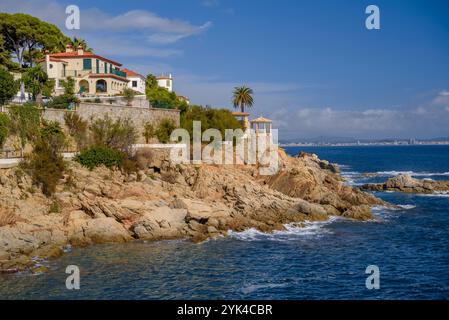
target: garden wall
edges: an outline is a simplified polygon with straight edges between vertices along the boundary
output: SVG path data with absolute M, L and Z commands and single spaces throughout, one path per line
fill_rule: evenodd
M 56 121 L 64 125 L 64 114 L 67 112 L 76 112 L 84 119 L 89 121 L 93 118 L 102 118 L 107 115 L 112 119 L 125 118 L 129 118 L 134 124 L 139 132 L 139 138 L 138 142 L 141 143 L 145 140 L 142 136 L 144 125 L 149 122 L 156 126 L 159 124 L 162 119 L 171 119 L 178 127 L 180 124 L 180 111 L 175 109 L 157 109 L 149 108 L 129 107 L 117 105 L 90 103 L 81 102 L 76 109 L 72 111 L 57 109 L 44 109 L 43 118 L 49 121 Z

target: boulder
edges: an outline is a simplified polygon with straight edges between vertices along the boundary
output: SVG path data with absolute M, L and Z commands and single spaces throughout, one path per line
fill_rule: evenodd
M 396 176 L 389 179 L 383 184 L 367 184 L 362 186 L 362 190 L 377 191 L 391 191 L 409 193 L 414 193 L 427 194 L 443 192 L 449 192 L 449 181 L 438 181 L 423 179 L 425 180 L 416 179 L 408 174 L 403 174 Z
M 356 220 L 360 220 L 364 221 L 373 219 L 373 217 L 370 206 L 366 205 L 362 205 L 358 206 L 353 206 L 346 210 L 342 215 L 343 217 Z
M 179 237 L 182 233 L 182 231 L 186 225 L 185 220 L 187 213 L 186 209 L 172 209 L 166 206 L 164 207 L 158 207 L 151 211 L 147 212 L 132 225 L 131 229 L 138 239 L 154 240 L 159 239 L 169 239 Z

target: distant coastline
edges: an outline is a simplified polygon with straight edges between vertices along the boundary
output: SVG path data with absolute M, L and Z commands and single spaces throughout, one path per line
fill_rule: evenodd
M 413 140 L 415 141 L 405 140 L 399 140 L 395 141 L 382 142 L 380 141 L 372 142 L 339 142 L 335 143 L 327 142 L 305 142 L 279 143 L 279 147 L 340 147 L 363 146 L 426 146 L 445 145 L 449 145 L 449 140 L 441 141 L 421 141 Z

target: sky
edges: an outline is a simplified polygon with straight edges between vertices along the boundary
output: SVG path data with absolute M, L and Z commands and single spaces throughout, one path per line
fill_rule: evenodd
M 252 117 L 264 116 L 272 119 L 281 139 L 298 141 L 319 137 L 349 137 L 361 139 L 449 137 L 449 1 L 387 0 L 181 0 L 112 1 L 0 0 L 0 11 L 28 13 L 55 24 L 68 36 L 77 36 L 87 40 L 89 46 L 97 53 L 121 62 L 126 67 L 144 74 L 172 73 L 177 94 L 188 96 L 193 104 L 232 108 L 232 91 L 235 86 L 248 85 L 254 90 L 255 106 L 250 110 Z M 81 30 L 66 30 L 66 5 L 79 5 L 81 16 Z M 380 8 L 380 30 L 369 30 L 365 27 L 366 7 L 373 4 Z

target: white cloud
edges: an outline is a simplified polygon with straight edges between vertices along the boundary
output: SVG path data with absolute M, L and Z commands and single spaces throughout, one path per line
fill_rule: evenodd
M 380 138 L 395 137 L 400 138 L 449 136 L 449 107 L 443 108 L 434 105 L 431 97 L 427 103 L 419 107 L 392 107 L 366 108 L 362 107 L 347 109 L 328 106 L 321 107 L 317 106 L 304 107 L 301 98 L 307 94 L 308 86 L 302 86 L 295 83 L 249 82 L 245 84 L 249 86 L 254 89 L 255 103 L 254 108 L 249 111 L 253 117 L 262 115 L 273 119 L 275 128 L 279 128 L 280 138 L 300 140 L 304 138 L 311 138 L 320 136 L 366 138 Z M 216 76 L 199 76 L 175 73 L 175 88 L 179 93 L 189 96 L 193 103 L 206 104 L 216 107 L 227 107 L 231 109 L 232 90 L 235 86 L 244 84 L 231 81 L 224 81 Z
M 162 17 L 152 12 L 145 10 L 131 10 L 115 16 L 96 8 L 80 8 L 81 24 L 80 30 L 69 31 L 65 29 L 65 20 L 67 16 L 65 12 L 65 7 L 53 0 L 27 0 L 23 1 L 9 0 L 2 0 L 1 10 L 5 12 L 20 12 L 30 14 L 55 24 L 66 34 L 70 36 L 77 36 L 86 39 L 90 47 L 101 53 L 123 57 L 136 57 L 141 56 L 162 58 L 180 55 L 182 52 L 179 48 L 173 49 L 168 46 L 184 39 L 201 34 L 211 27 L 212 23 L 208 21 L 202 24 L 196 25 L 187 21 Z
M 442 107 L 449 107 L 449 91 L 447 90 L 442 90 L 444 91 L 440 91 L 433 101 L 433 105 L 439 106 Z

